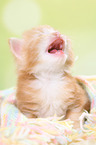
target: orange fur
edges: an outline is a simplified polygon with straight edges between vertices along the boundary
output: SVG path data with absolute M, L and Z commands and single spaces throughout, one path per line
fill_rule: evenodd
M 58 32 L 49 26 L 41 26 L 28 31 L 24 33 L 23 38 L 24 43 L 23 44 L 21 50 L 21 60 L 17 59 L 17 68 L 18 72 L 17 89 L 16 96 L 17 106 L 26 116 L 31 117 L 45 117 L 54 116 L 54 114 L 58 114 L 56 115 L 59 116 L 65 115 L 65 118 L 71 118 L 74 122 L 75 120 L 75 127 L 79 127 L 79 117 L 83 111 L 85 109 L 89 110 L 90 108 L 90 102 L 87 94 L 83 87 L 74 77 L 70 75 L 70 68 L 73 63 L 73 53 L 71 48 L 70 41 L 67 37 L 63 36 Z M 58 37 L 62 38 L 65 43 L 65 38 L 67 43 L 67 44 L 64 49 L 64 54 L 68 57 L 62 56 L 53 56 L 53 54 L 49 54 L 47 55 L 45 51 L 50 44 L 53 39 Z

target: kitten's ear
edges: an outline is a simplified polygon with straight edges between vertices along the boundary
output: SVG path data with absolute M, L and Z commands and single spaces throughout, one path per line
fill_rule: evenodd
M 9 41 L 10 48 L 12 52 L 17 59 L 21 59 L 21 48 L 22 50 L 23 40 L 22 39 L 14 38 L 10 38 Z

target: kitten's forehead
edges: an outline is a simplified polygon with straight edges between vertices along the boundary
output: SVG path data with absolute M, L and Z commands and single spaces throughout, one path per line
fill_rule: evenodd
M 35 36 L 38 35 L 36 36 L 40 36 L 47 35 L 45 36 L 53 34 L 54 32 L 58 32 L 51 27 L 49 26 L 40 26 L 42 27 L 37 27 L 39 28 L 35 29 Z
M 53 28 L 50 27 L 49 29 L 48 27 L 46 28 L 47 27 L 43 28 L 43 33 L 47 35 L 48 34 L 50 34 L 56 32 Z
M 32 39 L 36 38 L 35 39 L 39 37 L 41 38 L 43 36 L 47 36 L 48 35 L 49 36 L 54 33 L 57 32 L 59 31 L 57 31 L 53 28 L 47 25 L 43 25 L 43 26 L 36 27 L 28 31 L 27 31 L 23 34 L 23 38 L 28 40 Z

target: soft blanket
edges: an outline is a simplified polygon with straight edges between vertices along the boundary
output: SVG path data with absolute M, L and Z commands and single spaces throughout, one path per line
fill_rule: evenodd
M 77 77 L 78 80 L 83 83 L 90 97 L 91 103 L 91 109 L 90 113 L 89 113 L 85 111 L 84 112 L 79 119 L 80 119 L 80 129 L 76 130 L 75 128 L 74 130 L 74 123 L 70 119 L 66 120 L 61 120 L 63 116 L 62 115 L 59 119 L 55 114 L 54 117 L 46 118 L 29 119 L 24 116 L 18 109 L 15 104 L 15 96 L 16 88 L 12 88 L 7 90 L 1 91 L 0 92 L 1 107 L 0 108 L 0 145 L 66 145 L 81 144 L 82 142 L 87 145 L 86 143 L 90 142 L 95 145 L 96 143 L 96 96 L 96 92 L 95 88 L 96 84 L 96 76 L 88 77 L 83 76 L 81 77 Z M 85 123 L 84 121 L 85 117 L 86 119 Z

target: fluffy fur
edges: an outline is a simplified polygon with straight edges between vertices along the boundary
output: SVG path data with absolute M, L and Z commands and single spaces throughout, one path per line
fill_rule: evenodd
M 75 121 L 75 127 L 79 127 L 79 117 L 83 111 L 84 109 L 89 110 L 90 106 L 90 102 L 88 98 L 88 96 L 82 85 L 70 74 L 70 68 L 73 63 L 73 53 L 71 47 L 70 40 L 65 36 L 60 34 L 60 33 L 49 26 L 38 26 L 40 27 L 33 28 L 33 29 L 26 32 L 24 34 L 22 39 L 11 38 L 9 41 L 10 46 L 13 53 L 15 57 L 17 64 L 17 77 L 18 75 L 17 85 L 16 100 L 18 108 L 27 116 L 30 117 L 47 117 L 54 116 L 55 113 L 58 117 L 64 115 L 64 118 L 69 118 Z M 48 47 L 58 39 L 63 40 L 63 48 L 62 53 L 58 51 L 55 55 L 55 53 L 52 54 L 48 53 Z

